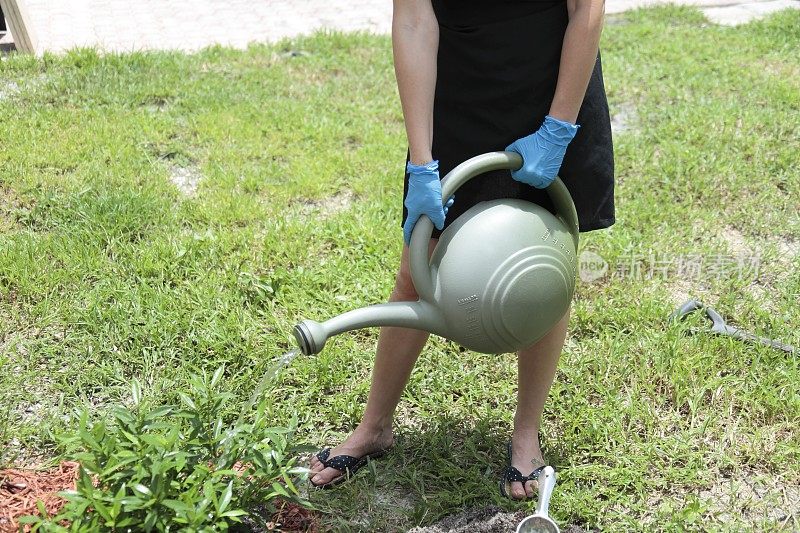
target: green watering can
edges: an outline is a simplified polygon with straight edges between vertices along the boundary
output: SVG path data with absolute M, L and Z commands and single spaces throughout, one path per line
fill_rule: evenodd
M 394 302 L 374 305 L 350 311 L 320 323 L 308 319 L 296 325 L 293 333 L 303 353 L 307 355 L 320 353 L 329 337 L 351 330 L 379 326 L 394 326 L 423 330 L 454 341 L 468 349 L 483 353 L 502 353 L 515 351 L 538 341 L 563 317 L 572 299 L 577 275 L 577 256 L 579 233 L 577 213 L 568 189 L 557 177 L 546 190 L 558 215 L 554 215 L 544 207 L 520 199 L 500 199 L 478 203 L 460 216 L 443 232 L 430 258 L 428 254 L 433 225 L 427 216 L 420 217 L 412 233 L 409 256 L 411 276 L 420 300 L 414 302 Z M 457 166 L 442 181 L 442 196 L 446 200 L 471 178 L 491 170 L 520 168 L 523 158 L 514 152 L 490 152 L 472 158 Z

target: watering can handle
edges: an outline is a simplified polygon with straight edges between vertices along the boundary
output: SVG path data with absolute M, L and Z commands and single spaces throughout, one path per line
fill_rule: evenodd
M 514 152 L 498 151 L 482 154 L 471 158 L 452 169 L 442 180 L 442 192 L 443 204 L 465 183 L 474 177 L 489 171 L 505 169 L 512 170 L 520 168 L 522 164 L 522 157 Z M 428 246 L 433 230 L 433 222 L 423 214 L 413 228 L 410 244 L 410 271 L 415 288 L 421 299 L 432 301 L 434 296 L 433 284 L 429 267 Z M 559 216 L 569 228 L 577 251 L 579 239 L 579 230 L 577 213 L 571 195 L 561 179 L 557 177 L 546 190 Z

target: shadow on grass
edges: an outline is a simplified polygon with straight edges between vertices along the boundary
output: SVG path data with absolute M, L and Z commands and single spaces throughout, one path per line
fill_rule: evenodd
M 426 526 L 467 509 L 493 506 L 512 511 L 526 510 L 535 507 L 535 500 L 523 503 L 512 502 L 499 494 L 499 483 L 503 470 L 507 464 L 506 444 L 510 438 L 511 426 L 500 420 L 466 420 L 442 414 L 426 417 L 423 425 L 415 428 L 403 427 L 396 430 L 396 443 L 394 449 L 382 459 L 372 462 L 352 479 L 333 490 L 312 492 L 309 499 L 323 512 L 322 529 L 337 531 L 405 531 L 417 526 Z M 562 462 L 567 450 L 544 437 L 545 460 L 556 466 Z

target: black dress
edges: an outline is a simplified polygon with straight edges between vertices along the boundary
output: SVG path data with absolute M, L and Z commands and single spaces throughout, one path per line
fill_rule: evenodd
M 439 160 L 440 176 L 444 176 L 458 164 L 478 154 L 503 149 L 517 139 L 535 132 L 541 125 L 550 108 L 556 86 L 563 39 L 568 20 L 566 1 L 486 0 L 432 0 L 440 28 L 437 75 L 434 105 L 432 155 Z M 599 55 L 576 122 L 581 126 L 567 149 L 559 174 L 570 192 L 575 203 L 581 232 L 610 227 L 615 221 L 613 152 L 609 114 Z M 475 177 L 456 192 L 455 200 L 446 217 L 445 227 L 472 206 L 481 201 L 502 198 L 522 198 L 554 211 L 545 191 L 513 180 L 509 171 L 494 171 Z M 408 190 L 408 177 L 406 173 L 403 200 Z M 434 229 L 433 237 L 438 238 L 441 232 Z M 408 214 L 403 207 L 403 222 Z

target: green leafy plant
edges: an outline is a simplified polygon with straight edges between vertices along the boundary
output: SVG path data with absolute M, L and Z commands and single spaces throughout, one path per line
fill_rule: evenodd
M 265 401 L 261 401 L 252 415 L 228 425 L 222 415 L 224 406 L 234 395 L 217 390 L 224 371 L 221 366 L 211 377 L 204 372 L 191 375 L 191 393 L 178 392 L 182 405 L 164 405 L 148 409 L 144 404 L 139 381 L 132 382 L 132 407 L 116 406 L 110 410 L 110 419 L 91 420 L 85 407 L 77 412 L 77 429 L 61 437 L 67 448 L 67 456 L 81 464 L 75 490 L 62 493 L 68 502 L 56 516 L 24 517 L 23 523 L 32 524 L 34 531 L 226 531 L 256 506 L 272 513 L 276 498 L 309 506 L 299 495 L 295 482 L 308 471 L 296 465 L 296 448 L 290 445 L 296 421 L 287 428 L 270 427 L 265 414 Z M 265 519 L 254 515 L 257 522 Z

